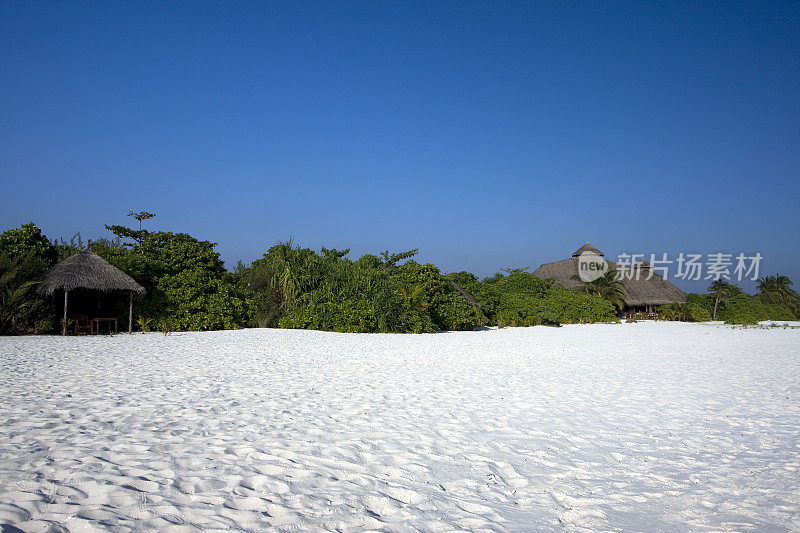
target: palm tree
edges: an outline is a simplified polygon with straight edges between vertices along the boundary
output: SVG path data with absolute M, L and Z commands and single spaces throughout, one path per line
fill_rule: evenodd
M 684 304 L 674 303 L 663 305 L 661 311 L 661 315 L 664 319 L 672 321 L 688 321 L 690 317 Z
M 269 252 L 273 259 L 272 274 L 270 281 L 271 286 L 278 289 L 281 295 L 284 307 L 303 291 L 303 278 L 308 276 L 308 258 L 304 257 L 303 250 L 295 246 L 290 238 L 288 241 L 282 241 L 271 248 Z
M 30 252 L 21 257 L 15 257 L 6 252 L 0 252 L 0 333 L 13 333 L 17 331 L 21 319 L 25 319 L 38 306 L 38 300 L 32 297 L 30 290 L 40 282 L 36 280 L 44 269 L 41 260 L 34 252 Z
M 404 285 L 399 286 L 397 290 L 398 293 L 405 297 L 408 304 L 411 309 L 420 310 L 427 308 L 430 304 L 424 301 L 425 293 L 423 284 L 417 284 L 410 287 L 410 288 Z
M 38 281 L 31 281 L 25 282 L 15 287 L 10 283 L 6 283 L 4 279 L 0 278 L 0 332 L 11 332 L 16 331 L 17 321 L 26 311 L 34 306 L 36 302 L 28 297 L 28 293 L 32 287 L 39 283 Z
M 624 299 L 626 295 L 623 283 L 617 279 L 617 272 L 614 270 L 610 270 L 599 278 L 590 282 L 586 282 L 583 286 L 576 288 L 576 290 L 597 295 L 613 304 L 620 311 L 624 305 Z M 574 275 L 570 278 L 576 280 L 580 280 L 580 276 Z
M 800 296 L 790 287 L 793 285 L 790 279 L 786 276 L 777 274 L 774 276 L 767 276 L 758 280 L 758 288 L 759 292 L 756 296 L 761 302 L 782 306 L 790 310 L 796 316 L 800 316 Z
M 788 297 L 793 292 L 791 288 L 793 284 L 787 276 L 777 274 L 774 276 L 768 276 L 758 279 L 758 289 L 760 293 L 779 295 L 782 299 Z
M 717 279 L 708 288 L 709 293 L 716 296 L 712 317 L 715 321 L 719 303 L 728 301 L 733 296 L 737 294 L 741 291 L 736 285 L 729 283 L 722 279 Z

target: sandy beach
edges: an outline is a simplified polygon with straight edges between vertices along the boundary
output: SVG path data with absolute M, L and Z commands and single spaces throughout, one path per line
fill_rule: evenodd
M 741 329 L 717 324 L 644 323 L 521 328 L 426 335 L 365 335 L 265 329 L 194 333 L 117 335 L 113 337 L 0 337 L 0 524 L 12 524 L 25 531 L 156 530 L 406 531 L 655 530 L 800 530 L 800 329 Z

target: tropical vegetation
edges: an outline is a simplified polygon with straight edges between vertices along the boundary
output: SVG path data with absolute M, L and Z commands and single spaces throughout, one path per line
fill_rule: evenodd
M 721 320 L 729 324 L 755 324 L 761 321 L 773 320 L 782 321 L 794 321 L 800 317 L 800 296 L 791 289 L 791 281 L 785 276 L 775 275 L 759 279 L 758 292 L 754 297 L 744 293 L 740 287 L 720 279 L 712 282 L 708 289 L 708 294 L 687 294 L 687 303 L 663 305 L 659 309 L 660 318 L 668 320 L 693 321 Z
M 37 296 L 35 288 L 47 268 L 87 247 L 146 287 L 146 294 L 134 301 L 134 329 L 141 331 L 217 330 L 244 327 L 271 327 L 313 329 L 343 332 L 382 333 L 402 332 L 425 333 L 447 330 L 470 330 L 483 326 L 524 326 L 617 321 L 624 301 L 624 286 L 610 274 L 571 291 L 533 276 L 526 268 L 508 268 L 484 280 L 468 272 L 443 273 L 435 265 L 416 262 L 417 249 L 394 253 L 367 254 L 353 260 L 349 250 L 326 249 L 313 250 L 285 240 L 270 247 L 259 260 L 227 270 L 214 244 L 183 233 L 151 231 L 142 226 L 156 215 L 145 211 L 129 213 L 138 226 L 106 225 L 113 237 L 84 244 L 80 233 L 68 240 L 51 241 L 32 223 L 0 233 L 0 334 L 31 334 L 61 331 L 54 300 Z M 708 294 L 690 294 L 685 304 L 671 304 L 658 309 L 665 320 L 704 321 L 715 317 L 736 324 L 768 319 L 793 320 L 800 314 L 800 299 L 786 276 L 774 275 L 759 280 L 759 293 L 752 297 L 724 281 L 712 283 Z M 127 324 L 127 310 L 120 305 L 119 318 Z

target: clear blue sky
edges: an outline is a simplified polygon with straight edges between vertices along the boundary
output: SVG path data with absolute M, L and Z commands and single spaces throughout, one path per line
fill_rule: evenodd
M 419 247 L 421 260 L 434 262 L 447 272 L 463 268 L 485 276 L 507 266 L 526 266 L 563 258 L 587 240 L 614 257 L 619 252 L 762 252 L 767 271 L 786 273 L 800 285 L 800 2 L 656 2 L 401 2 L 34 2 L 0 1 L 0 230 L 33 220 L 51 237 L 104 237 L 103 224 L 125 223 L 128 209 L 157 212 L 148 228 L 184 232 L 220 243 L 218 248 L 229 265 L 258 258 L 274 241 L 291 237 L 303 245 L 353 248 L 353 254 Z

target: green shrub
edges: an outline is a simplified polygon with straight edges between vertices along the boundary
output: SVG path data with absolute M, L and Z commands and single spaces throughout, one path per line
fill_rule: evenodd
M 35 292 L 35 286 L 39 282 L 44 271 L 53 264 L 57 255 L 55 247 L 32 222 L 19 227 L 0 233 L 0 334 L 17 334 L 48 333 L 56 330 L 58 326 L 54 319 L 55 315 L 50 301 L 39 298 Z
M 144 286 L 147 291 L 144 297 L 134 301 L 134 315 L 152 317 L 154 325 L 167 324 L 173 330 L 203 330 L 234 329 L 247 324 L 253 302 L 248 292 L 239 286 L 237 278 L 225 270 L 223 261 L 214 250 L 215 243 L 199 240 L 187 234 L 166 232 L 151 232 L 141 231 L 141 238 L 127 247 L 116 241 L 101 240 L 92 244 L 92 251 L 128 274 Z M 124 228 L 114 226 L 122 233 Z
M 704 322 L 712 320 L 712 314 L 705 306 L 699 305 L 692 303 L 687 303 L 687 312 L 690 321 L 697 322 Z
M 19 228 L 11 229 L 0 233 L 0 253 L 7 253 L 13 258 L 19 259 L 30 255 L 40 260 L 45 267 L 49 267 L 56 262 L 58 255 L 56 248 L 34 223 L 30 222 L 23 225 Z
M 548 292 L 544 299 L 545 306 L 558 311 L 560 323 L 585 323 L 618 322 L 617 312 L 615 306 L 599 296 L 567 290 L 559 286 L 553 286 Z
M 152 319 L 148 317 L 139 316 L 136 321 L 138 327 L 141 332 L 150 332 Z
M 496 315 L 497 325 L 501 327 L 512 326 L 561 325 L 560 314 L 557 310 L 547 306 L 542 299 L 538 299 L 525 295 L 517 295 L 510 294 L 502 296 L 501 305 Z
M 776 304 L 764 304 L 767 318 L 764 320 L 785 321 L 794 321 L 798 320 L 797 316 L 784 306 Z
M 715 296 L 711 294 L 706 294 L 690 293 L 686 295 L 686 303 L 694 308 L 701 308 L 707 311 L 710 321 L 714 308 L 715 300 Z
M 690 299 L 687 297 L 687 303 L 674 303 L 663 305 L 657 308 L 658 316 L 663 320 L 667 320 L 693 322 L 711 321 L 712 317 L 711 312 L 695 298 Z
M 346 258 L 347 251 L 323 249 L 318 253 L 306 248 L 300 248 L 289 242 L 271 247 L 263 257 L 237 274 L 243 285 L 252 291 L 256 320 L 267 318 L 281 327 L 312 329 L 346 332 L 434 332 L 440 330 L 468 330 L 486 322 L 484 315 L 455 290 L 450 280 L 441 274 L 435 266 L 408 261 L 401 265 L 396 263 L 413 255 L 413 251 L 396 254 L 366 255 L 354 262 Z
M 197 269 L 187 269 L 172 275 L 166 275 L 160 278 L 157 288 L 164 296 L 164 308 L 160 313 L 162 317 L 171 319 L 176 330 L 206 330 L 235 329 L 245 322 L 246 314 L 246 299 L 228 277 L 214 277 L 207 272 Z
M 767 305 L 758 299 L 745 294 L 738 294 L 727 301 L 718 313 L 719 318 L 730 324 L 755 324 L 760 321 L 769 320 L 796 320 L 796 317 L 786 308 L 780 305 L 772 303 Z
M 484 281 L 478 286 L 473 286 L 474 294 L 482 304 L 491 323 L 501 326 L 555 325 L 569 323 L 617 322 L 616 310 L 612 304 L 597 296 L 569 290 L 538 278 L 527 272 L 514 272 L 507 276 L 499 275 Z
M 800 296 L 795 292 L 791 290 L 787 290 L 784 294 L 776 293 L 760 293 L 754 296 L 755 300 L 762 303 L 772 309 L 772 313 L 778 316 L 788 316 L 785 311 L 788 310 L 791 315 L 795 317 L 800 317 Z M 786 318 L 772 318 L 772 320 L 793 320 Z
M 410 260 L 390 272 L 394 284 L 400 287 L 416 286 L 420 293 L 418 297 L 424 304 L 424 309 L 429 313 L 431 320 L 438 330 L 472 330 L 485 323 L 482 313 L 465 298 L 454 289 L 452 281 L 440 273 L 437 267 L 431 264 L 422 265 Z M 407 298 L 407 306 L 418 311 L 423 309 Z

